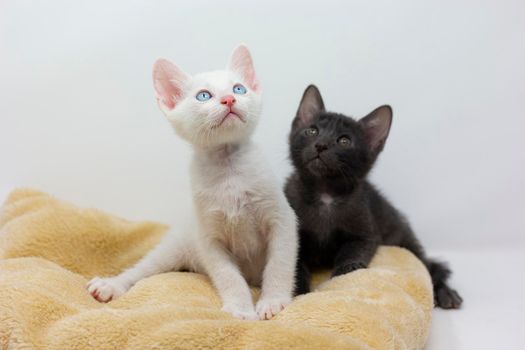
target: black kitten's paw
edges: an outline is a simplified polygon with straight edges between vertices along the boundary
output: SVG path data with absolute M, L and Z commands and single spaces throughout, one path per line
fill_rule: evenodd
M 361 262 L 349 262 L 351 263 L 347 263 L 337 266 L 336 267 L 332 273 L 332 277 L 334 277 L 348 273 L 360 269 L 368 267 L 365 263 Z
M 434 296 L 435 306 L 445 309 L 459 309 L 463 301 L 460 295 L 456 291 L 445 284 L 441 284 L 443 285 L 435 286 L 434 291 Z
M 300 295 L 302 294 L 306 294 L 310 292 L 310 284 L 311 276 L 310 272 L 308 268 L 304 262 L 299 261 L 296 268 L 296 275 L 294 292 L 294 296 Z
M 310 292 L 310 288 L 308 283 L 300 283 L 302 284 L 298 284 L 295 288 L 293 295 L 296 296 L 309 293 Z

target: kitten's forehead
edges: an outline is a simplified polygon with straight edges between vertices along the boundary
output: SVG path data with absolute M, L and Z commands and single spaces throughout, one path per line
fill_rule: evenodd
M 229 89 L 234 84 L 240 82 L 239 77 L 233 72 L 226 70 L 218 70 L 216 71 L 200 73 L 194 76 L 192 80 L 192 88 L 196 88 L 225 89 Z
M 320 114 L 317 120 L 318 125 L 322 128 L 327 130 L 336 131 L 354 131 L 359 129 L 359 124 L 353 119 L 344 115 L 329 112 L 325 112 Z

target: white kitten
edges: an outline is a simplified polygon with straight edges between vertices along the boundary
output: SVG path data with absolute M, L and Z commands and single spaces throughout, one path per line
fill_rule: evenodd
M 223 301 L 223 310 L 241 319 L 269 319 L 290 303 L 292 297 L 297 249 L 296 217 L 274 177 L 250 139 L 259 117 L 261 106 L 260 90 L 249 51 L 244 45 L 234 50 L 227 70 L 210 72 L 189 76 L 169 61 L 161 59 L 155 63 L 153 75 L 159 105 L 179 136 L 191 143 L 194 149 L 191 171 L 194 213 L 184 230 L 168 233 L 158 245 L 133 267 L 112 278 L 94 278 L 88 285 L 88 290 L 98 301 L 108 301 L 121 295 L 140 279 L 162 272 L 184 269 L 208 273 Z M 254 308 L 248 283 L 263 288 L 260 299 Z

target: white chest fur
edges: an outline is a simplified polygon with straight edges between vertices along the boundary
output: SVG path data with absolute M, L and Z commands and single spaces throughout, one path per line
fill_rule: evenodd
M 252 276 L 257 279 L 256 275 L 260 275 L 266 249 L 265 225 L 263 212 L 265 199 L 270 200 L 266 187 L 268 183 L 264 170 L 261 170 L 260 159 L 256 154 L 256 150 L 245 144 L 243 148 L 221 150 L 211 153 L 201 154 L 197 153 L 192 166 L 192 185 L 195 203 L 197 212 L 202 221 L 207 223 L 204 234 L 211 235 L 220 242 L 240 261 L 251 262 L 243 265 L 253 268 L 258 271 L 245 271 L 245 276 Z
M 197 209 L 205 213 L 222 213 L 227 218 L 233 219 L 244 215 L 248 211 L 257 191 L 257 184 L 254 180 L 256 176 L 251 169 L 249 156 L 245 150 L 241 149 L 235 149 L 231 150 L 219 150 L 212 153 L 202 154 L 197 154 L 194 162 L 192 178 L 193 192 L 198 205 Z
M 322 193 L 320 197 L 320 200 L 324 205 L 329 206 L 333 203 L 333 197 L 328 194 L 324 193 Z

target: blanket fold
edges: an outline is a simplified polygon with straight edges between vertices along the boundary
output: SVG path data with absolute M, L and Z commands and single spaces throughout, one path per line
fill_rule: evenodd
M 220 298 L 206 276 L 188 272 L 169 272 L 143 279 L 121 297 L 107 304 L 98 303 L 85 291 L 85 284 L 94 275 L 112 275 L 133 264 L 158 242 L 168 227 L 152 222 L 131 222 L 94 209 L 82 209 L 38 191 L 22 189 L 11 193 L 0 211 L 0 349 L 360 349 L 423 349 L 429 331 L 433 301 L 430 277 L 423 264 L 408 251 L 395 247 L 381 247 L 368 268 L 328 280 L 327 272 L 314 275 L 315 292 L 295 298 L 294 302 L 270 321 L 240 321 L 221 311 Z M 253 289 L 255 299 L 259 292 Z

